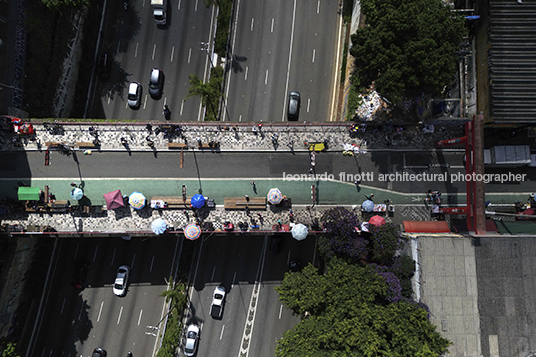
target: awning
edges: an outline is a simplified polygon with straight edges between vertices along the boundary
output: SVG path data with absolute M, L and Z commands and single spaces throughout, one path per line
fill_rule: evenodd
M 39 200 L 39 196 L 40 188 L 38 187 L 19 187 L 18 190 L 18 199 L 22 201 L 31 200 Z
M 445 221 L 403 221 L 405 233 L 451 233 L 450 229 Z

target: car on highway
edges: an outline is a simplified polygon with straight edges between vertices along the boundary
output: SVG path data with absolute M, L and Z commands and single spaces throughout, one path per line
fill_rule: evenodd
M 142 89 L 141 85 L 137 82 L 131 82 L 129 85 L 127 100 L 128 100 L 128 105 L 132 108 L 137 108 L 140 106 L 141 100 L 141 95 Z
M 222 286 L 217 286 L 214 290 L 210 313 L 213 318 L 221 318 L 222 314 L 222 313 L 226 291 L 224 287 Z
M 294 272 L 298 272 L 299 271 L 301 266 L 300 262 L 296 260 L 293 260 L 289 262 L 289 267 L 290 271 Z
M 72 287 L 78 290 L 82 290 L 84 287 L 89 266 L 88 262 L 82 261 L 78 261 L 75 266 L 72 277 L 71 282 Z
M 127 290 L 129 276 L 130 268 L 126 265 L 121 265 L 118 269 L 115 280 L 113 286 L 113 291 L 116 296 L 123 296 L 126 294 Z
M 151 71 L 149 85 L 149 94 L 154 98 L 159 98 L 162 94 L 163 78 L 163 74 L 161 70 L 154 67 Z
M 109 78 L 111 70 L 112 62 L 110 55 L 106 53 L 102 53 L 100 57 L 99 56 L 98 67 L 98 73 L 101 78 L 101 79 L 106 80 Z
M 289 93 L 288 104 L 288 109 L 287 116 L 289 121 L 297 121 L 299 117 L 300 103 L 300 93 L 297 91 L 292 91 Z
M 189 357 L 194 355 L 197 349 L 199 337 L 199 330 L 200 332 L 199 326 L 198 326 L 194 324 L 190 324 L 187 329 L 186 338 L 186 342 L 184 346 L 184 354 Z
M 99 347 L 97 348 L 95 348 L 91 356 L 92 357 L 106 357 L 107 355 L 107 351 Z

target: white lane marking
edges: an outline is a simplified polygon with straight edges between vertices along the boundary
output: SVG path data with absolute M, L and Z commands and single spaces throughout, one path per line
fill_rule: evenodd
M 174 54 L 174 47 L 173 45 L 170 58 L 170 62 L 173 62 Z
M 254 22 L 254 18 L 252 18 L 251 23 L 250 30 L 253 31 Z
M 140 312 L 138 322 L 138 326 L 139 326 L 141 322 L 142 314 L 143 310 L 140 310 Z
M 282 313 L 282 311 L 283 305 L 280 305 L 279 319 L 281 319 Z
M 266 70 L 265 81 L 265 86 L 267 84 L 268 76 L 268 69 Z
M 137 57 L 139 45 L 139 42 L 136 43 L 135 54 L 135 59 Z
M 79 245 L 79 241 L 76 246 L 74 257 L 76 259 L 78 251 Z
M 147 93 L 145 96 L 143 108 L 144 110 L 146 108 L 147 98 Z
M 312 63 L 316 62 L 315 61 L 315 51 L 317 50 L 313 49 Z
M 232 283 L 232 287 L 234 287 L 236 278 L 236 272 L 235 270 L 233 277 Z
M 198 4 L 198 0 L 196 0 L 195 5 L 194 11 L 197 11 Z
M 289 250 L 287 257 L 287 267 L 290 261 L 290 259 L 291 251 Z
M 121 306 L 117 322 L 118 325 L 120 322 L 121 317 L 123 309 L 123 306 Z
M 116 50 L 116 55 L 119 54 L 120 50 L 121 41 L 118 41 L 117 47 Z
M 320 1 L 321 0 L 318 0 L 317 5 L 317 15 L 319 13 Z
M 111 262 L 111 266 L 115 265 L 114 264 L 115 257 L 116 253 L 116 249 L 114 249 Z
M 273 32 L 274 28 L 274 18 L 272 18 L 271 27 L 271 32 Z
M 156 44 L 154 44 L 153 47 L 152 60 L 154 60 L 156 49 Z
M 130 267 L 132 269 L 133 269 L 136 256 L 136 255 L 135 253 L 132 259 L 132 261 Z
M 248 72 L 248 66 L 246 66 L 245 72 L 245 76 L 244 80 L 247 80 Z
M 214 265 L 211 277 L 211 281 L 214 281 L 215 270 L 216 268 Z
M 64 297 L 60 313 L 60 315 L 63 314 L 64 307 L 66 302 L 66 298 Z
M 103 307 L 104 301 L 102 301 L 101 304 L 98 315 L 97 320 L 98 323 L 100 320 L 101 315 Z
M 95 262 L 98 250 L 98 244 L 95 248 L 94 256 L 93 258 L 93 262 Z
M 291 61 L 292 55 L 293 41 L 295 24 L 296 8 L 296 0 L 294 0 L 293 18 L 292 23 L 291 38 L 290 40 L 289 57 L 287 69 L 287 75 L 285 91 L 284 98 L 286 99 L 288 96 L 288 91 L 290 72 Z M 285 121 L 286 111 L 286 100 L 285 100 L 283 108 L 282 119 L 282 121 Z
M 78 318 L 80 321 L 83 312 L 84 310 L 84 304 L 81 304 L 79 312 Z
M 243 121 L 242 120 L 242 115 L 240 115 L 239 118 L 239 122 Z
M 187 63 L 190 63 L 191 59 L 191 55 L 192 51 L 190 47 L 189 51 Z
M 224 324 L 222 327 L 222 329 L 220 335 L 220 340 L 222 340 L 224 330 L 225 326 Z
M 178 5 L 177 9 L 180 10 L 181 5 L 181 1 L 180 0 L 178 1 Z
M 181 115 L 182 115 L 184 106 L 184 99 L 181 103 L 180 114 Z
M 500 357 L 499 350 L 498 335 L 489 335 L 488 337 L 489 341 L 490 357 Z
M 154 262 L 155 256 L 153 255 L 150 266 L 150 272 L 152 272 L 152 270 Z
M 310 110 L 310 97 L 308 100 L 307 108 L 307 112 L 311 111 Z

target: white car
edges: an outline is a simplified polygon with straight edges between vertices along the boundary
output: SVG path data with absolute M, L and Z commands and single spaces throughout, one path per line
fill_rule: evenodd
M 199 326 L 192 324 L 188 326 L 186 336 L 186 342 L 184 348 L 184 352 L 185 356 L 193 356 L 195 353 L 197 348 L 199 336 L 199 330 L 200 332 Z
M 127 265 L 123 265 L 118 268 L 118 269 L 115 281 L 113 287 L 113 291 L 116 296 L 122 296 L 126 295 L 129 276 L 130 269 Z
M 132 108 L 137 108 L 140 106 L 141 100 L 141 85 L 137 82 L 131 82 L 129 85 L 128 95 L 127 99 L 128 101 L 128 105 Z
M 213 298 L 211 308 L 211 316 L 215 318 L 220 318 L 222 314 L 224 300 L 226 292 L 224 287 L 222 286 L 217 286 L 214 291 L 213 294 Z

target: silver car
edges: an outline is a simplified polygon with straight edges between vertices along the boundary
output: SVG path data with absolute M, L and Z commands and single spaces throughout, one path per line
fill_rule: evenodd
M 162 94 L 163 78 L 163 74 L 161 70 L 154 67 L 151 71 L 149 85 L 149 93 L 153 98 L 157 98 L 161 96 Z
M 189 357 L 194 355 L 197 349 L 199 336 L 199 330 L 200 332 L 199 326 L 195 325 L 196 324 L 192 324 L 188 326 L 186 336 L 186 342 L 184 348 L 184 354 Z
M 123 265 L 118 268 L 118 269 L 114 283 L 113 287 L 113 291 L 116 296 L 123 296 L 126 294 L 127 290 L 130 269 L 127 265 Z
M 127 99 L 128 101 L 128 105 L 132 108 L 137 108 L 140 106 L 141 100 L 141 93 L 142 89 L 140 84 L 137 82 L 131 82 L 129 85 L 128 95 Z

